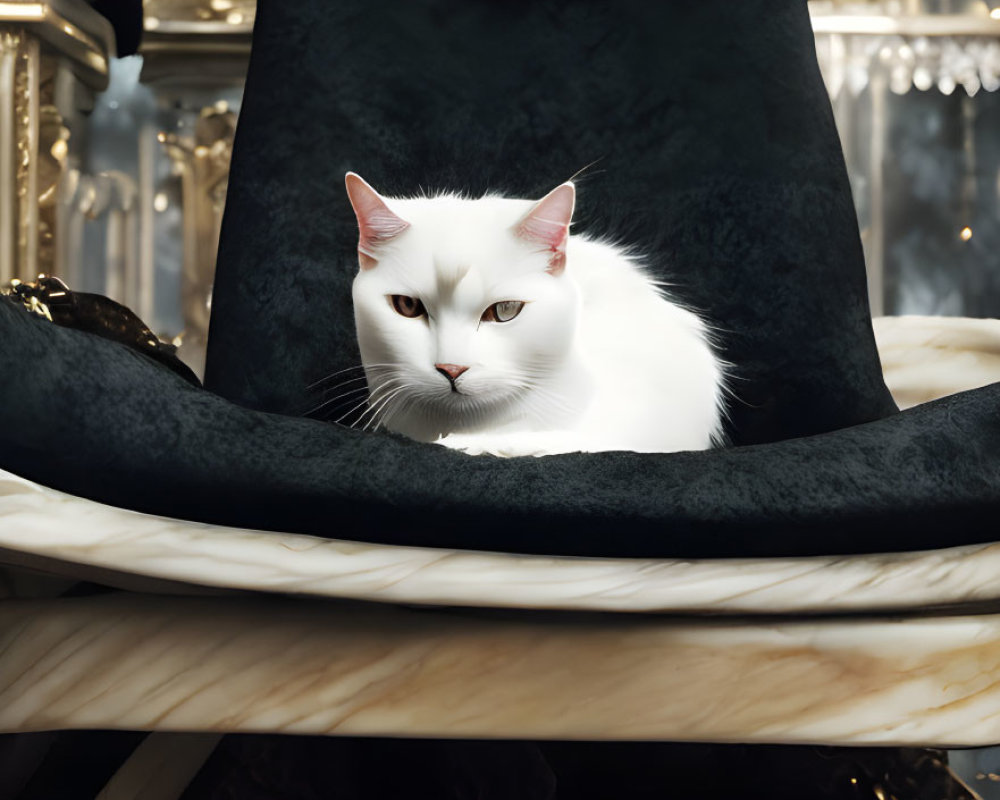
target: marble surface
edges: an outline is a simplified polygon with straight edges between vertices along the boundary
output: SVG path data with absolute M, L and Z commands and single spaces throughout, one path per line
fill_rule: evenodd
M 313 734 L 826 743 L 973 745 L 1000 742 L 1000 616 L 894 620 L 680 620 L 653 616 L 453 611 L 283 598 L 170 598 L 124 594 L 0 604 L 0 731 L 25 731 L 58 728 L 117 728 L 164 731 L 265 731 Z
M 419 604 L 644 612 L 791 613 L 905 609 L 1000 600 L 1000 544 L 968 546 L 927 552 L 841 557 L 706 560 L 698 561 L 541 557 L 366 544 L 294 534 L 265 533 L 150 516 L 66 495 L 0 471 L 0 561 L 67 573 L 116 585 L 115 573 L 121 574 L 125 588 L 142 588 L 129 583 L 131 575 L 211 587 Z
M 873 324 L 886 383 L 900 408 L 904 409 L 951 394 L 988 385 L 1000 381 L 1000 320 L 919 316 L 877 317 Z

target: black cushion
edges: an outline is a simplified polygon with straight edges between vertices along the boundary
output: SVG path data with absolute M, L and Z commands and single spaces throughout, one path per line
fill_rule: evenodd
M 418 0 L 402 3 L 391 0 L 261 0 L 231 176 L 214 297 L 206 385 L 224 397 L 252 408 L 299 415 L 324 398 L 306 388 L 318 379 L 359 363 L 349 288 L 356 269 L 356 223 L 342 186 L 345 170 L 357 170 L 385 194 L 410 194 L 430 188 L 538 197 L 582 168 L 576 231 L 611 235 L 649 255 L 654 270 L 723 329 L 724 356 L 737 366 L 730 434 L 735 444 L 757 443 L 822 432 L 884 417 L 896 411 L 882 378 L 869 317 L 862 251 L 837 133 L 818 69 L 806 4 L 800 0 L 703 0 L 697 3 L 642 0 Z
M 769 444 L 669 456 L 617 453 L 514 459 L 475 457 L 393 436 L 340 429 L 327 423 L 248 410 L 192 385 L 168 369 L 118 343 L 54 325 L 0 299 L 0 467 L 72 493 L 147 512 L 229 524 L 364 541 L 567 555 L 682 557 L 815 555 L 912 550 L 995 540 L 1000 501 L 1000 384 L 955 396 L 875 422 L 827 434 Z

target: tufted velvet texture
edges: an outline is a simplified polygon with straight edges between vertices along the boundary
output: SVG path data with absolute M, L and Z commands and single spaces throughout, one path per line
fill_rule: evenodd
M 117 343 L 49 324 L 0 298 L 0 440 L 0 467 L 57 488 L 108 503 L 163 515 L 364 541 L 567 555 L 681 557 L 816 555 L 913 550 L 996 540 L 1000 498 L 1000 384 L 947 398 L 879 421 L 826 434 L 763 445 L 658 457 L 625 452 L 506 460 L 471 456 L 399 438 L 345 430 L 320 422 L 248 410 L 191 385 L 170 371 Z
M 581 179 L 575 231 L 614 237 L 639 249 L 682 300 L 704 311 L 721 330 L 725 357 L 737 366 L 730 437 L 734 444 L 760 443 L 823 432 L 887 416 L 896 411 L 882 378 L 870 324 L 863 260 L 847 178 L 827 96 L 820 79 L 805 2 L 798 0 L 667 2 L 663 0 L 411 0 L 261 0 L 235 153 L 216 281 L 206 385 L 218 394 L 251 408 L 299 416 L 324 398 L 306 387 L 326 375 L 359 363 L 349 289 L 356 269 L 356 224 L 342 185 L 345 170 L 357 170 L 386 195 L 405 195 L 431 188 L 536 198 L 589 164 Z M 592 468 L 581 458 L 570 468 L 582 477 Z

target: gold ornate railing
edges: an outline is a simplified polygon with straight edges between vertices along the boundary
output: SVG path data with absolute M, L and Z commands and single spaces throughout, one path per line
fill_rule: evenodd
M 107 86 L 110 55 L 114 40 L 110 24 L 81 0 L 49 0 L 45 2 L 0 2 L 0 201 L 0 282 L 51 270 L 57 265 L 59 241 L 66 223 L 59 206 L 59 190 L 67 174 L 79 165 L 77 138 L 82 131 L 82 115 L 92 106 L 94 93 Z

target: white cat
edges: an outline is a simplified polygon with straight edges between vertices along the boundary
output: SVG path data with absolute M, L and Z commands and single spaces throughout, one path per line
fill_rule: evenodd
M 455 195 L 407 199 L 383 198 L 356 173 L 346 174 L 346 188 L 359 223 L 359 270 L 352 287 L 358 339 L 369 390 L 369 412 L 380 426 L 424 442 L 434 442 L 470 453 L 509 456 L 616 450 L 655 452 L 707 449 L 721 438 L 724 366 L 713 351 L 704 321 L 670 300 L 620 246 L 568 234 L 576 196 L 573 183 L 563 183 L 538 202 L 492 196 L 469 200 Z

